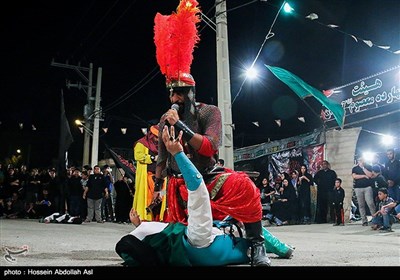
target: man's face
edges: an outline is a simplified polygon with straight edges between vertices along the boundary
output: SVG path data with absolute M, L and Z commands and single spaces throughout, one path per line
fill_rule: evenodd
M 393 160 L 394 158 L 394 153 L 392 151 L 388 151 L 387 153 L 387 157 L 389 160 Z
M 175 103 L 180 105 L 183 104 L 184 104 L 184 94 L 179 92 L 173 91 L 170 94 L 170 98 L 171 104 L 175 104 Z

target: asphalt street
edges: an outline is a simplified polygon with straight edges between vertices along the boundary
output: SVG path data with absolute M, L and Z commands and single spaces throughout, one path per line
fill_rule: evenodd
M 121 260 L 115 251 L 115 246 L 122 236 L 128 233 L 133 229 L 133 225 L 110 223 L 99 224 L 93 222 L 79 225 L 67 224 L 50 224 L 40 223 L 36 220 L 18 220 L 0 219 L 1 254 L 0 263 L 3 273 L 7 268 L 30 267 L 93 267 L 111 268 L 122 267 Z M 282 241 L 295 247 L 294 255 L 289 259 L 282 259 L 271 253 L 272 266 L 295 266 L 308 267 L 331 266 L 400 266 L 400 223 L 395 223 L 392 228 L 394 232 L 381 233 L 370 228 L 361 226 L 361 221 L 335 227 L 330 224 L 292 225 L 278 227 L 274 226 L 267 227 L 268 230 Z

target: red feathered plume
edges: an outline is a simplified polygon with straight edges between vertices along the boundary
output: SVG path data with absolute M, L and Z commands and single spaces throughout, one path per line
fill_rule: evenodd
M 157 13 L 155 17 L 154 36 L 154 40 L 156 47 L 156 57 L 162 73 L 166 76 L 167 84 L 173 81 L 185 80 L 190 85 L 194 85 L 194 81 L 190 74 L 190 69 L 193 59 L 194 46 L 200 41 L 196 24 L 201 21 L 198 15 L 200 11 L 197 0 L 181 0 L 177 9 L 176 13 L 166 16 Z

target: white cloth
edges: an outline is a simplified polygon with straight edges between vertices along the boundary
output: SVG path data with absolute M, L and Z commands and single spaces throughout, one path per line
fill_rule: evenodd
M 153 234 L 158 233 L 165 229 L 166 226 L 167 228 L 168 223 L 158 222 L 142 222 L 139 226 L 134 229 L 130 234 L 134 236 L 140 240 L 142 240 L 147 236 Z
M 204 182 L 194 191 L 188 190 L 189 194 L 188 205 L 188 225 L 186 233 L 189 243 L 194 247 L 202 248 L 207 247 L 213 242 L 216 236 L 224 234 L 223 232 L 212 225 L 212 216 L 209 195 Z M 146 236 L 158 233 L 162 231 L 167 227 L 168 223 L 159 222 L 155 222 L 143 222 L 130 233 L 132 235 L 136 237 L 140 240 L 143 240 Z

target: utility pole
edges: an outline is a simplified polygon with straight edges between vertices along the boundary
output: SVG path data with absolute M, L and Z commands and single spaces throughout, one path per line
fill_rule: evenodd
M 89 63 L 89 79 L 88 84 L 87 103 L 84 109 L 84 118 L 85 124 L 90 130 L 91 128 L 91 121 L 89 120 L 89 116 L 90 116 L 93 110 L 92 102 L 93 82 L 93 63 Z M 82 166 L 88 165 L 89 161 L 90 137 L 89 131 L 85 130 L 84 136 L 84 140 L 83 157 Z
M 94 118 L 93 134 L 92 139 L 92 152 L 91 165 L 92 167 L 98 164 L 98 159 L 99 137 L 99 127 L 100 115 L 102 114 L 100 105 L 101 97 L 101 85 L 102 73 L 102 69 L 100 66 L 98 69 L 97 79 L 96 90 L 95 106 L 93 114 Z
M 93 110 L 93 96 L 92 98 L 93 87 L 92 83 L 93 77 L 93 63 L 90 63 L 89 68 L 85 67 L 78 66 L 67 64 L 57 63 L 52 61 L 50 66 L 53 66 L 75 70 L 78 74 L 88 85 L 84 86 L 80 83 L 72 84 L 67 80 L 67 88 L 73 87 L 84 90 L 84 92 L 87 87 L 87 103 L 84 108 L 83 114 L 86 127 L 91 129 L 91 125 L 90 116 Z M 84 138 L 83 157 L 82 166 L 89 164 L 90 139 L 90 134 L 88 130 L 85 130 L 84 134 Z M 83 72 L 88 72 L 88 78 L 82 73 Z
M 225 160 L 225 165 L 230 168 L 234 169 L 233 152 L 233 130 L 231 106 L 230 74 L 229 63 L 228 35 L 227 26 L 226 0 L 215 0 L 216 10 L 216 37 L 217 59 L 217 82 L 218 106 L 222 115 L 222 145 L 219 149 L 219 157 Z

